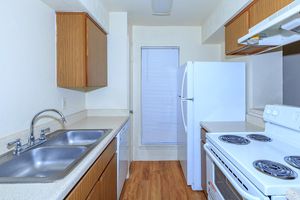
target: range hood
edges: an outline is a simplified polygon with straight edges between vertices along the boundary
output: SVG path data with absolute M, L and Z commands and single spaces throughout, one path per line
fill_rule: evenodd
M 253 27 L 249 29 L 249 33 L 238 40 L 238 43 L 253 46 L 270 46 L 270 48 L 274 48 L 295 42 L 300 40 L 300 0 L 296 0 L 290 4 L 277 12 L 258 24 Z

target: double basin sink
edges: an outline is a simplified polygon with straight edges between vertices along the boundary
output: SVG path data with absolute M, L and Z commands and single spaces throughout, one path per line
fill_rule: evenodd
M 99 130 L 59 130 L 47 136 L 47 141 L 18 155 L 14 155 L 10 152 L 0 158 L 0 183 L 34 183 L 51 182 L 63 178 L 73 170 L 87 154 L 111 132 L 111 129 L 103 129 Z

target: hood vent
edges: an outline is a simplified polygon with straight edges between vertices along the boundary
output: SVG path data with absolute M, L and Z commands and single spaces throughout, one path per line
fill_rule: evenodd
M 284 8 L 280 10 L 266 19 L 250 29 L 248 34 L 244 36 L 238 40 L 239 43 L 254 46 L 268 46 L 271 48 L 282 46 L 298 41 L 300 41 L 300 0 L 296 0 Z

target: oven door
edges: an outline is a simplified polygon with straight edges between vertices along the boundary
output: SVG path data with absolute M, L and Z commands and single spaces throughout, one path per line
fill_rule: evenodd
M 264 195 L 232 164 L 229 160 L 208 142 L 208 143 L 204 145 L 205 150 L 207 154 L 206 156 L 207 182 L 207 188 L 208 198 L 211 200 L 243 200 L 247 199 L 252 200 L 269 200 L 270 198 Z

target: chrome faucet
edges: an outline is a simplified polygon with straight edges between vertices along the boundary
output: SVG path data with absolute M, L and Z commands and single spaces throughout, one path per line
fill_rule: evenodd
M 30 135 L 28 141 L 28 146 L 33 146 L 35 143 L 34 128 L 35 122 L 40 115 L 45 112 L 54 112 L 61 116 L 61 120 L 65 125 L 66 121 L 65 116 L 59 111 L 55 109 L 45 109 L 45 110 L 38 112 L 33 118 L 31 122 L 30 131 Z

